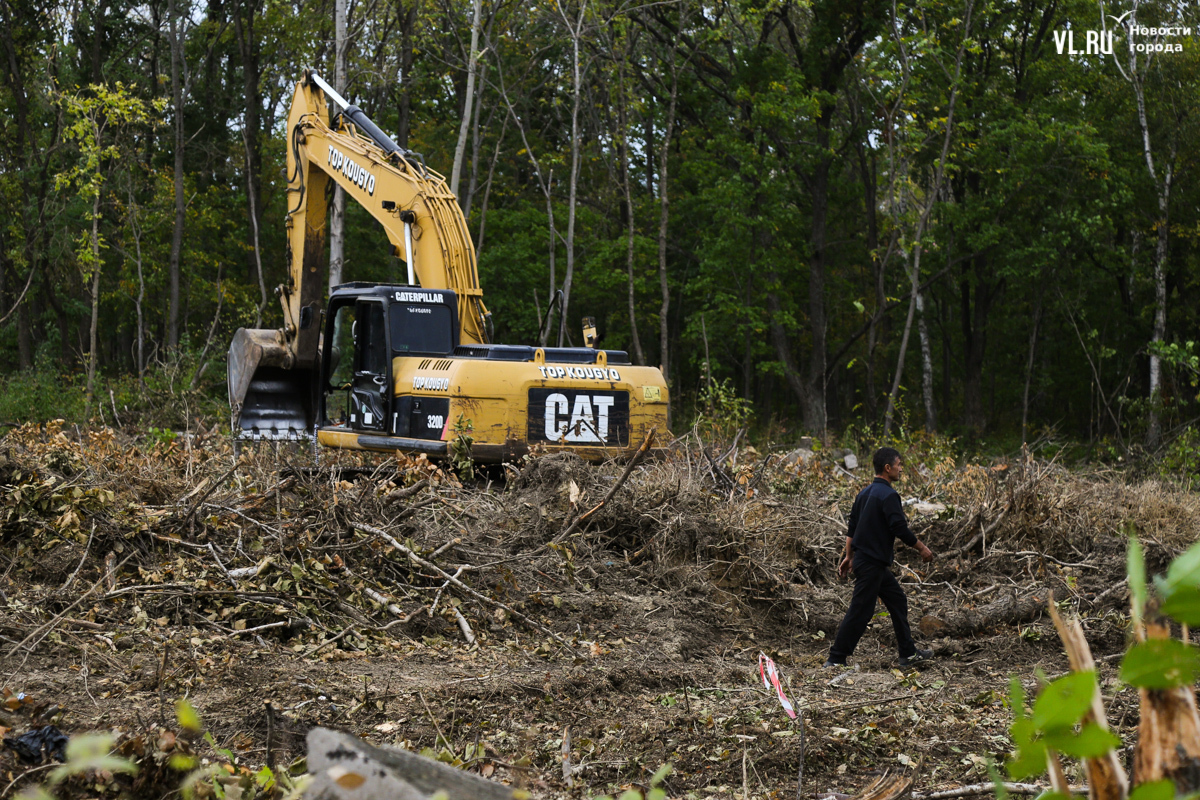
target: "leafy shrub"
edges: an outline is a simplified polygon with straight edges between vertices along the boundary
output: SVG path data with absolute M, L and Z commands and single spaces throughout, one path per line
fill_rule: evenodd
M 702 434 L 708 439 L 719 442 L 729 441 L 737 431 L 748 424 L 753 414 L 753 408 L 750 401 L 738 396 L 731 380 L 727 378 L 720 381 L 712 381 L 705 384 L 701 389 L 697 399 L 698 423 Z
M 1194 426 L 1188 426 L 1168 444 L 1159 465 L 1159 474 L 1169 478 L 1185 478 L 1190 480 L 1200 472 L 1200 429 Z

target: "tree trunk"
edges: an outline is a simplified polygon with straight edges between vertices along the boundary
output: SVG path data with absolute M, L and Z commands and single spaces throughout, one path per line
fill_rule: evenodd
M 479 111 L 481 107 L 483 90 L 485 85 L 484 81 L 479 81 L 476 86 L 475 111 L 472 122 L 471 149 L 471 163 L 469 179 L 463 201 L 464 215 L 469 222 L 471 216 L 473 203 L 478 190 L 479 176 L 479 165 L 482 149 L 481 119 L 482 115 Z M 488 125 L 489 129 L 494 113 L 494 107 L 488 116 Z
M 886 305 L 884 278 L 884 263 L 879 254 L 876 170 L 874 150 L 869 164 L 863 146 L 858 148 L 860 170 L 864 188 L 864 213 L 867 225 L 867 248 L 870 256 L 875 295 L 875 304 L 869 323 L 867 339 L 865 406 L 867 419 L 874 421 L 877 415 L 878 401 L 876 395 L 875 372 L 875 355 L 879 324 L 883 318 L 883 312 Z
M 476 63 L 478 59 L 478 51 L 481 22 L 481 0 L 473 0 L 473 9 L 470 48 L 467 65 L 467 81 L 464 100 L 464 107 L 454 157 L 450 185 L 451 192 L 458 196 L 461 171 L 472 114 L 475 91 Z M 573 136 L 576 132 L 574 118 L 577 114 L 578 100 L 578 36 L 575 41 L 576 67 L 576 111 L 573 116 Z M 568 253 L 568 262 L 570 262 L 570 253 Z
M 33 365 L 33 350 L 31 317 L 27 301 L 21 303 L 17 311 L 17 328 L 18 362 L 21 370 L 29 370 Z
M 925 414 L 925 430 L 930 433 L 935 433 L 937 429 L 937 419 L 934 395 L 933 368 L 930 337 L 926 317 L 924 296 L 918 287 L 915 292 L 918 331 L 920 343 L 922 363 L 922 391 Z
M 669 221 L 669 149 L 674 130 L 678 95 L 678 67 L 676 63 L 677 49 L 672 47 L 671 60 L 672 80 L 666 121 L 659 153 L 658 187 L 660 202 L 660 215 L 658 237 L 658 267 L 661 299 L 659 327 L 660 349 L 660 367 L 666 382 L 670 385 L 669 332 L 670 293 L 667 264 L 667 241 Z
M 620 143 L 621 177 L 627 220 L 627 244 L 626 253 L 628 308 L 631 344 L 636 365 L 645 365 L 645 358 L 640 340 L 636 316 L 635 271 L 635 242 L 636 222 L 632 197 L 629 163 L 630 156 L 628 114 L 624 66 L 623 59 L 618 70 L 619 91 L 618 106 L 618 120 Z
M 400 91 L 397 104 L 398 122 L 397 144 L 403 148 L 408 149 L 411 119 L 411 95 L 409 85 L 414 57 L 414 36 L 417 17 L 417 0 L 412 0 L 406 9 L 401 0 L 397 1 L 400 30 Z
M 481 204 L 478 234 L 476 241 L 477 254 L 482 253 L 484 247 L 489 198 L 496 166 L 503 146 L 509 117 L 505 115 L 492 157 Z
M 803 380 L 790 347 L 786 330 L 781 322 L 782 314 L 781 302 L 773 289 L 767 292 L 767 307 L 771 339 L 776 355 L 783 367 L 785 380 L 795 396 L 802 410 L 809 407 L 808 387 Z M 778 273 L 770 272 L 767 277 L 772 287 L 780 285 Z
M 900 344 L 895 374 L 891 389 L 889 393 L 884 419 L 883 434 L 885 439 L 890 432 L 905 364 L 907 347 L 915 314 L 919 292 L 919 270 L 921 246 L 918 242 L 914 247 L 913 254 L 913 266 L 908 270 L 912 289 L 906 320 Z
M 981 254 L 972 259 L 975 276 L 973 293 L 967 265 L 964 266 L 960 282 L 961 323 L 964 342 L 963 354 L 964 370 L 964 409 L 963 414 L 964 426 L 974 435 L 981 434 L 987 424 L 983 404 L 982 367 L 986 350 L 986 333 L 988 313 L 999 289 L 986 279 L 988 260 L 986 254 Z
M 101 269 L 99 233 L 100 205 L 101 194 L 98 187 L 93 201 L 91 239 L 92 264 L 91 299 L 91 311 L 89 331 L 89 352 L 87 373 L 86 402 L 87 410 L 84 417 L 90 417 L 91 405 L 94 399 L 95 374 L 97 363 L 98 312 L 99 306 Z M 97 134 L 96 141 L 98 146 L 101 138 Z
M 185 214 L 184 185 L 184 139 L 183 86 L 183 43 L 181 15 L 176 0 L 171 0 L 168 11 L 170 36 L 172 93 L 174 106 L 174 201 L 175 211 L 169 262 L 169 287 L 167 345 L 172 350 L 178 347 L 180 339 L 180 308 L 181 256 Z
M 827 426 L 825 389 L 826 343 L 827 325 L 824 300 L 825 272 L 824 254 L 828 206 L 828 185 L 832 158 L 822 154 L 815 168 L 811 181 L 812 214 L 810 232 L 808 307 L 812 344 L 812 350 L 808 364 L 807 396 L 808 402 L 803 412 L 805 426 L 815 434 L 823 435 Z M 824 108 L 817 121 L 817 151 L 825 154 L 829 148 L 832 108 Z
M 1157 234 L 1154 269 L 1155 309 L 1151 343 L 1157 344 L 1165 340 L 1166 312 L 1166 267 L 1169 239 L 1169 206 L 1174 164 L 1177 144 L 1172 137 L 1167 163 L 1160 176 L 1156 169 L 1146 108 L 1144 82 L 1151 56 L 1147 56 L 1144 66 L 1139 66 L 1132 35 L 1129 39 L 1129 53 L 1128 74 L 1122 71 L 1134 90 L 1144 158 L 1150 178 L 1155 188 L 1158 203 Z M 1161 358 L 1152 348 L 1149 363 L 1149 394 L 1150 404 L 1145 444 L 1149 449 L 1159 446 L 1162 432 L 1160 416 L 1161 402 Z M 1135 2 L 1127 24 L 1131 32 L 1137 25 L 1137 15 L 1141 2 Z
M 556 277 L 556 252 L 558 240 L 552 198 L 552 190 L 553 170 L 551 170 L 547 177 L 545 194 L 546 198 L 549 232 L 549 299 L 546 319 L 542 328 L 539 332 L 539 343 L 542 347 L 546 346 L 549 339 L 550 332 L 553 328 L 554 311 L 557 286 Z
M 1152 343 L 1158 344 L 1165 340 L 1166 311 L 1166 267 L 1168 255 L 1169 217 L 1169 206 L 1173 163 L 1168 163 L 1161 184 L 1157 187 L 1159 213 L 1157 223 L 1157 235 L 1154 270 L 1155 308 L 1152 336 Z M 1162 404 L 1161 389 L 1161 360 L 1158 354 L 1152 350 L 1150 358 L 1150 406 L 1146 442 L 1147 448 L 1155 448 L 1160 444 L 1162 432 L 1160 413 Z M 1150 151 L 1147 137 L 1146 156 L 1150 164 Z M 1172 147 L 1170 162 L 1174 161 L 1174 148 Z
M 1042 315 L 1043 283 L 1039 281 L 1039 288 L 1033 314 L 1033 322 L 1030 336 L 1022 403 L 1021 438 L 1023 443 L 1028 443 L 1028 419 L 1029 395 L 1041 314 Z
M 581 37 L 587 2 L 581 2 L 578 21 L 571 29 L 573 50 L 572 65 L 573 69 L 571 127 L 571 165 L 568 194 L 568 221 L 565 247 L 566 251 L 566 266 L 562 290 L 563 296 L 560 311 L 560 321 L 557 344 L 563 347 L 568 321 L 568 315 L 575 265 L 575 231 L 576 225 L 578 185 L 581 157 L 581 145 L 579 127 L 579 116 L 582 90 Z M 564 16 L 564 22 L 569 22 Z
M 9 3 L 0 3 L 0 37 L 3 41 L 7 58 L 7 81 L 14 100 L 13 107 L 15 114 L 15 152 L 22 155 L 29 166 L 36 164 L 38 149 L 36 141 L 29 131 L 28 112 L 29 100 L 24 81 L 19 54 L 12 36 L 15 21 Z M 47 180 L 43 178 L 37 196 L 38 215 L 31 214 L 29 203 L 21 203 L 26 265 L 29 270 L 35 270 L 39 260 L 33 248 L 41 222 L 41 213 L 44 208 Z M 33 325 L 27 301 L 19 303 L 16 322 L 19 366 L 23 371 L 33 366 Z M 31 198 L 36 194 L 30 184 L 29 174 L 32 170 L 18 169 L 22 197 Z M 19 278 L 14 269 L 14 277 Z
M 264 278 L 260 275 L 261 255 L 258 250 L 257 232 L 261 226 L 261 132 L 260 109 L 261 104 L 259 52 L 254 32 L 254 20 L 258 11 L 255 0 L 248 0 L 245 9 L 247 13 L 243 20 L 241 8 L 234 8 L 232 16 L 243 69 L 244 113 L 243 135 L 245 143 L 246 159 L 247 202 L 250 222 L 250 249 L 247 260 L 247 270 L 250 285 L 258 284 L 265 288 Z
M 135 348 L 136 369 L 140 388 L 145 391 L 145 324 L 144 315 L 145 283 L 142 254 L 140 245 L 142 234 L 141 224 L 138 218 L 139 209 L 131 189 L 129 193 L 129 222 L 134 244 L 134 252 L 138 283 L 138 292 L 135 302 L 136 321 Z
M 647 195 L 652 198 L 655 193 L 654 166 L 651 155 L 657 152 L 654 141 L 653 117 L 647 110 L 642 117 L 644 137 L 644 143 L 643 152 L 645 156 L 644 163 Z

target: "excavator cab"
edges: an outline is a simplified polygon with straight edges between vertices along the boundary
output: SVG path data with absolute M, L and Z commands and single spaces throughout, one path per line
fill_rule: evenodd
M 400 411 L 406 411 L 405 422 L 411 412 L 394 399 L 392 365 L 395 357 L 449 357 L 457 345 L 457 298 L 454 292 L 446 290 L 429 290 L 408 286 L 351 283 L 337 286 L 332 293 L 327 313 L 322 352 L 329 354 L 323 369 L 323 388 L 320 414 L 322 426 L 337 426 L 359 431 L 388 434 L 409 432 L 400 423 Z

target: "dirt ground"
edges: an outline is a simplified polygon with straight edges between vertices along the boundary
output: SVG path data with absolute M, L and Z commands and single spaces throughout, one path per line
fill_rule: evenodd
M 0 626 L 6 737 L 53 723 L 67 734 L 109 729 L 141 769 L 136 778 L 88 775 L 60 786 L 60 795 L 162 797 L 177 790 L 186 772 L 170 767 L 170 755 L 189 752 L 222 770 L 222 788 L 201 781 L 198 794 L 272 795 L 249 778 L 263 767 L 301 775 L 305 732 L 318 724 L 414 750 L 530 790 L 534 797 L 589 797 L 644 786 L 661 764 L 673 767 L 663 786 L 670 797 L 794 797 L 802 760 L 802 795 L 853 794 L 885 771 L 915 772 L 918 795 L 981 781 L 1009 753 L 1007 686 L 1015 674 L 1033 694 L 1039 671 L 1051 677 L 1068 669 L 1053 627 L 1042 611 L 1052 592 L 1062 611 L 1080 615 L 1098 666 L 1108 716 L 1129 746 L 1138 724 L 1136 692 L 1116 680 L 1127 631 L 1124 529 L 1138 529 L 1153 570 L 1200 536 L 1200 501 L 1167 485 L 1128 482 L 1119 475 L 1080 475 L 1042 461 L 970 466 L 916 452 L 900 494 L 927 502 L 908 511 L 913 526 L 938 556 L 928 565 L 901 548 L 896 571 L 910 598 L 910 618 L 937 657 L 922 671 L 898 669 L 890 623 L 881 610 L 845 671 L 821 667 L 851 587 L 835 577 L 846 514 L 869 469 L 849 473 L 820 458 L 804 461 L 682 446 L 671 456 L 626 472 L 623 464 L 592 466 L 565 455 L 544 455 L 465 482 L 422 460 L 325 455 L 319 468 L 303 450 L 262 447 L 244 452 L 236 467 L 227 441 L 211 434 L 155 440 L 51 425 L 16 429 L 0 443 Z M 47 768 L 23 763 L 7 746 L 0 755 L 1 799 L 43 779 Z M 793 722 L 759 676 L 760 653 L 773 658 L 804 722 Z M 211 741 L 181 729 L 175 713 L 179 697 L 194 706 Z M 572 783 L 563 778 L 564 734 Z

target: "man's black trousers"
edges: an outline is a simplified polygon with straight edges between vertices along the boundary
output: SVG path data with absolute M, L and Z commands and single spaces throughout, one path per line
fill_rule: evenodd
M 835 662 L 844 662 L 854 651 L 875 612 L 876 599 L 882 600 L 891 618 L 898 646 L 899 654 L 902 658 L 913 655 L 917 649 L 912 637 L 908 620 L 907 598 L 902 588 L 887 566 L 862 558 L 855 558 L 853 565 L 855 585 L 850 605 L 840 625 L 829 658 Z

